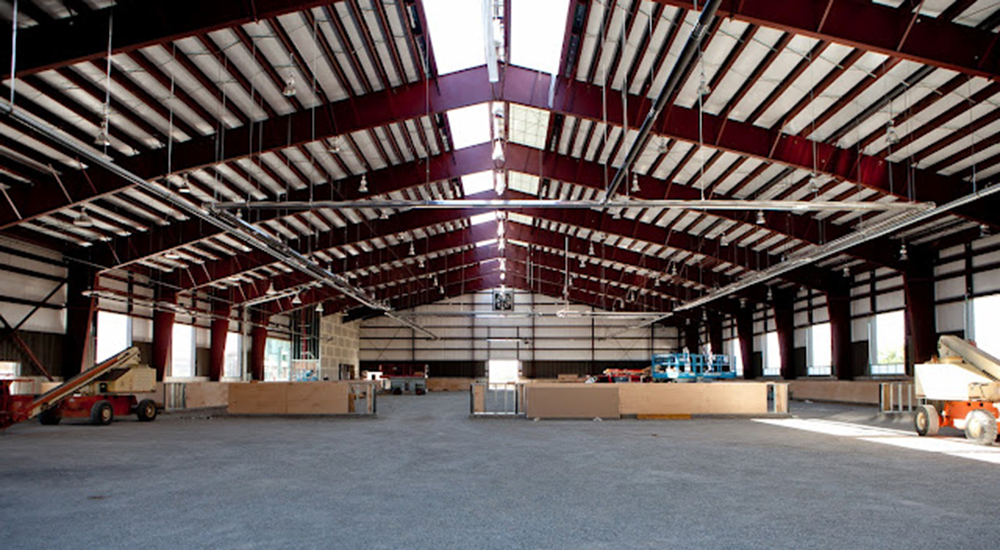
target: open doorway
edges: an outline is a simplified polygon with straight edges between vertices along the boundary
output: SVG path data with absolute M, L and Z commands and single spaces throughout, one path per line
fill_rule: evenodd
M 487 367 L 488 382 L 491 384 L 500 384 L 517 382 L 519 378 L 520 365 L 520 361 L 516 360 L 488 360 Z

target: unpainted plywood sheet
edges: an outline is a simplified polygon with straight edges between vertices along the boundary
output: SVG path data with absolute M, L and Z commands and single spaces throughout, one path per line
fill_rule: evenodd
M 768 413 L 767 390 L 766 383 L 732 383 L 714 382 L 712 383 L 626 384 L 615 384 L 620 393 L 620 410 L 622 415 L 675 415 L 698 414 L 755 415 Z
M 578 419 L 607 418 L 620 418 L 618 388 L 611 384 L 577 384 L 564 383 L 543 385 L 535 384 L 525 386 L 526 415 L 530 418 L 574 418 Z

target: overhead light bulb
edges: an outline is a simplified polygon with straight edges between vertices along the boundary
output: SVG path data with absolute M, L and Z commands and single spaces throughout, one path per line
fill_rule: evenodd
M 301 305 L 302 301 L 298 293 L 296 293 L 293 298 L 291 303 L 296 306 Z
M 425 262 L 423 258 L 419 258 L 418 261 L 418 266 L 420 269 L 424 269 L 425 267 Z
M 494 140 L 494 144 L 492 154 L 492 158 L 493 162 L 497 165 L 502 165 L 505 161 L 505 157 L 503 145 L 503 141 L 498 139 Z
M 658 153 L 662 154 L 666 154 L 669 150 L 669 142 L 667 138 L 661 137 L 658 144 L 657 149 Z
M 387 220 L 390 218 L 389 211 L 387 210 L 382 210 L 380 213 L 380 219 L 383 220 Z
M 414 244 L 411 240 L 409 250 L 409 254 L 410 256 L 414 256 L 416 253 Z
M 331 140 L 328 148 L 328 152 L 335 154 L 340 154 L 342 150 L 342 138 L 339 136 L 334 136 Z
M 756 217 L 756 224 L 759 225 L 764 225 L 766 222 L 765 214 L 764 214 L 763 210 L 759 210 Z
M 842 275 L 846 278 L 850 277 L 851 276 L 851 272 L 849 267 L 845 266 L 842 270 Z
M 73 225 L 77 227 L 84 228 L 91 228 L 95 226 L 95 222 L 89 215 L 86 208 L 83 208 L 79 216 L 73 221 Z
M 631 189 L 631 193 L 636 194 L 640 192 L 641 190 L 639 185 L 639 181 L 638 174 L 634 173 L 632 175 Z
M 773 300 L 773 289 L 770 287 L 768 287 L 766 298 L 770 301 Z
M 654 279 L 654 286 L 656 287 L 660 287 L 661 283 L 661 279 L 658 277 Z
M 106 119 L 101 122 L 98 133 L 96 134 L 94 144 L 101 147 L 107 147 L 111 145 L 109 133 L 109 127 L 107 119 Z
M 579 259 L 579 268 L 581 269 L 585 269 L 587 264 L 586 263 L 585 258 L 581 256 Z
M 815 193 L 818 193 L 820 190 L 822 185 L 821 180 L 818 174 L 812 173 L 809 180 L 810 190 Z
M 266 291 L 266 295 L 270 296 L 273 295 L 277 294 L 277 291 L 274 285 L 273 281 L 271 282 L 270 282 L 269 286 Z
M 700 97 L 708 97 L 711 93 L 711 89 L 706 79 L 704 74 L 702 74 L 700 80 L 697 92 Z
M 506 270 L 506 258 L 500 258 L 499 261 L 499 267 L 500 271 L 505 272 Z
M 702 312 L 702 321 L 707 321 L 708 319 L 707 312 L 708 311 L 703 309 Z
M 503 171 L 495 171 L 495 182 L 494 189 L 497 195 L 502 195 L 506 190 L 506 180 Z
M 316 306 L 315 311 L 316 313 L 320 313 L 320 314 L 324 313 L 324 310 L 322 302 L 321 302 Z
M 902 243 L 899 252 L 900 260 L 903 261 L 907 261 L 908 259 L 908 252 L 907 247 L 905 243 Z
M 728 234 L 723 233 L 720 238 L 720 245 L 723 247 L 728 247 L 729 243 L 729 239 L 727 235 Z
M 182 256 L 175 251 L 170 251 L 166 253 L 165 252 L 164 258 L 170 260 L 180 260 Z
M 617 208 L 613 210 L 612 215 L 612 219 L 616 220 L 620 220 L 622 217 L 622 210 L 621 208 Z
M 295 96 L 297 92 L 296 91 L 295 82 L 293 74 L 289 73 L 285 83 L 285 87 L 283 91 L 283 96 L 290 98 Z
M 739 304 L 741 309 L 745 309 L 747 302 L 746 298 L 742 298 L 742 296 L 739 300 Z
M 439 293 L 442 295 L 446 294 L 444 289 L 443 286 L 438 286 Z
M 192 189 L 190 183 L 189 176 L 186 174 L 181 174 L 181 181 L 177 188 L 177 192 L 181 194 L 192 194 Z
M 590 243 L 589 244 L 588 255 L 592 257 L 595 256 L 595 248 L 593 242 L 592 242 Z
M 368 183 L 367 178 L 365 173 L 361 177 L 359 184 L 358 193 L 365 194 L 369 192 Z
M 671 276 L 675 276 L 675 278 L 678 274 L 678 271 L 676 265 L 672 263 L 670 271 Z
M 501 272 L 499 276 L 499 277 L 501 281 L 505 281 L 506 277 L 506 272 Z
M 886 140 L 889 145 L 896 145 L 901 141 L 895 127 L 894 121 L 891 119 L 887 125 L 886 134 Z
M 980 236 L 981 238 L 989 236 L 991 234 L 990 227 L 986 224 L 981 224 L 979 228 L 980 232 Z

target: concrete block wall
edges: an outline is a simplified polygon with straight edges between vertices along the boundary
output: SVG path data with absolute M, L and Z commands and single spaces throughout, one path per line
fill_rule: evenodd
M 360 355 L 360 321 L 343 323 L 341 314 L 324 316 L 321 321 L 320 330 L 320 350 L 322 377 L 327 377 L 331 380 L 338 380 L 340 364 L 348 364 L 353 366 L 355 378 L 359 375 Z

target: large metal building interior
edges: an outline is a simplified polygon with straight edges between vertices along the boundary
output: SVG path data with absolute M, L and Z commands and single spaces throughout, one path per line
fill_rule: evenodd
M 995 539 L 1000 381 L 1000 1 L 980 0 L 0 0 L 0 219 L 0 539 L 4 548 L 113 547 L 312 548 L 909 547 Z

